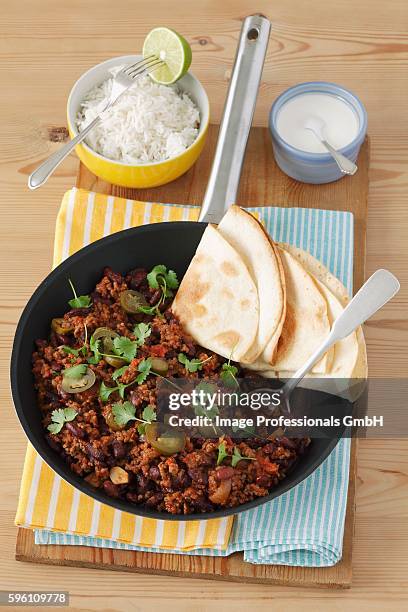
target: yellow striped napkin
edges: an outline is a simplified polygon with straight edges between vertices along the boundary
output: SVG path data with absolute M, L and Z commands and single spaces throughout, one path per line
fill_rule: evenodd
M 137 517 L 102 504 L 75 489 L 53 472 L 32 447 L 28 445 L 24 466 L 18 506 L 15 522 L 20 527 L 46 529 L 53 531 L 111 539 L 135 545 L 185 551 L 201 548 L 226 550 L 233 523 L 233 517 L 185 522 L 166 521 Z M 57 266 L 62 260 L 89 243 L 117 231 L 133 226 L 170 220 L 196 220 L 198 216 L 197 208 L 138 202 L 91 192 L 74 188 L 65 193 L 56 223 L 53 266 Z

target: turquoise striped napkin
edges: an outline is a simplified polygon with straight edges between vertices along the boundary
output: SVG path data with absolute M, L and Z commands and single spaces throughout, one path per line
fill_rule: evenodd
M 213 556 L 226 556 L 237 551 L 244 551 L 244 561 L 256 564 L 273 564 L 320 567 L 334 565 L 341 559 L 348 484 L 350 445 L 350 439 L 342 439 L 330 455 L 314 473 L 297 486 L 275 500 L 249 511 L 237 515 L 227 550 L 199 549 L 182 553 L 175 549 L 176 554 L 193 554 Z M 332 273 L 339 278 L 351 294 L 352 286 L 353 242 L 353 215 L 347 212 L 309 209 L 268 207 L 249 209 L 259 213 L 272 237 L 276 240 L 290 243 L 307 250 L 329 268 Z M 35 543 L 96 546 L 100 547 L 157 552 L 170 552 L 155 548 L 138 547 L 106 539 L 72 535 L 35 529 Z

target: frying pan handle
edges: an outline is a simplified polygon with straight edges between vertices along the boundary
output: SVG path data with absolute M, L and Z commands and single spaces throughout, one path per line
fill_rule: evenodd
M 264 16 L 256 14 L 245 18 L 242 27 L 229 88 L 223 114 L 212 168 L 199 219 L 204 222 L 219 223 L 226 211 L 236 200 L 243 160 L 253 116 L 271 28 L 270 21 Z

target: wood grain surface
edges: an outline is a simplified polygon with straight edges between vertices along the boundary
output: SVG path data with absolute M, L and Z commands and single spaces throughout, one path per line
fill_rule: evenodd
M 402 288 L 397 297 L 366 326 L 370 371 L 375 376 L 406 376 L 408 369 L 408 207 L 408 116 L 406 110 L 408 94 L 408 10 L 406 0 L 345 0 L 338 2 L 323 0 L 233 0 L 157 1 L 105 0 L 16 0 L 3 3 L 0 26 L 0 66 L 2 93 L 0 99 L 1 279 L 0 351 L 2 424 L 0 431 L 0 588 L 41 589 L 58 588 L 70 590 L 72 610 L 154 610 L 201 611 L 219 608 L 226 612 L 249 608 L 263 612 L 284 606 L 286 610 L 402 611 L 408 607 L 408 441 L 361 441 L 359 448 L 356 528 L 353 587 L 346 592 L 325 592 L 308 589 L 200 581 L 89 570 L 18 563 L 14 561 L 15 531 L 13 523 L 26 440 L 14 416 L 8 382 L 9 355 L 15 323 L 28 297 L 50 268 L 55 217 L 63 192 L 74 184 L 78 161 L 72 155 L 43 189 L 31 193 L 26 187 L 27 174 L 56 147 L 64 135 L 66 98 L 73 83 L 88 67 L 111 56 L 137 52 L 148 29 L 160 23 L 181 30 L 193 45 L 193 71 L 202 80 L 210 99 L 213 122 L 220 118 L 242 17 L 257 10 L 272 18 L 273 29 L 255 117 L 256 125 L 266 125 L 271 101 L 287 87 L 298 82 L 318 79 L 336 81 L 356 91 L 368 109 L 371 144 L 371 161 L 367 244 L 367 273 L 386 266 L 400 277 Z

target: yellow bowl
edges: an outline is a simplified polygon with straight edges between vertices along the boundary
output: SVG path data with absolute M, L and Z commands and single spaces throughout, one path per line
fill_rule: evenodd
M 174 180 L 186 172 L 195 162 L 203 149 L 209 125 L 209 101 L 201 82 L 189 71 L 177 84 L 179 89 L 188 93 L 199 109 L 200 113 L 200 126 L 198 136 L 191 146 L 177 156 L 164 161 L 133 164 L 112 160 L 96 152 L 84 142 L 76 147 L 77 154 L 86 167 L 93 173 L 107 182 L 126 187 L 145 188 L 154 187 L 165 184 Z M 109 70 L 114 67 L 134 63 L 139 60 L 141 56 L 130 55 L 113 58 L 95 66 L 82 75 L 74 85 L 70 93 L 67 104 L 67 114 L 68 126 L 71 137 L 75 137 L 78 133 L 76 125 L 76 118 L 81 103 L 87 94 L 94 86 L 98 85 L 111 76 Z

